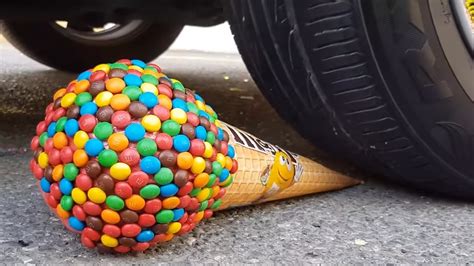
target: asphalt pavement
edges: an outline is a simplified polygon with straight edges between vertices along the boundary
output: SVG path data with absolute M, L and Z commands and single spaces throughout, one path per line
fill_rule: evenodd
M 124 255 L 104 255 L 82 248 L 79 237 L 65 230 L 43 202 L 28 167 L 28 162 L 32 156 L 28 148 L 35 126 L 51 96 L 52 92 L 72 79 L 73 75 L 48 68 L 25 57 L 5 42 L 0 42 L 0 263 L 54 264 L 59 263 L 207 263 L 280 263 L 284 264 L 305 263 L 460 263 L 474 263 L 473 227 L 474 207 L 472 203 L 430 197 L 368 176 L 365 184 L 339 191 L 223 211 L 201 224 L 191 233 L 143 253 Z M 174 50 L 166 53 L 156 61 L 169 76 L 179 79 L 188 87 L 197 90 L 218 111 L 221 118 L 262 138 L 325 163 L 343 168 L 345 172 L 356 175 L 360 174 L 347 165 L 329 157 L 305 141 L 279 118 L 257 89 L 238 54 L 219 54 Z

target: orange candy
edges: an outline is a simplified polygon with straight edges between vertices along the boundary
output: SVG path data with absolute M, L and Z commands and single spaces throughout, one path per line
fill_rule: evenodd
M 212 188 L 212 198 L 216 197 L 220 191 L 220 189 L 218 185 L 214 186 Z
M 198 222 L 202 220 L 204 216 L 204 211 L 199 211 L 201 212 L 196 213 L 196 215 L 194 219 L 194 222 Z
M 69 213 L 62 208 L 60 204 L 58 204 L 56 208 L 56 212 L 59 218 L 64 219 L 68 218 L 69 217 Z
M 158 99 L 159 105 L 163 106 L 164 107 L 169 110 L 173 109 L 172 108 L 172 103 L 171 99 L 167 96 L 163 94 L 159 94 L 161 95 L 158 95 Z
M 115 151 L 120 152 L 124 150 L 128 147 L 129 143 L 129 141 L 127 137 L 126 137 L 124 133 L 113 133 L 108 139 L 109 148 Z
M 198 188 L 201 188 L 205 186 L 209 181 L 209 175 L 206 173 L 202 173 L 198 175 L 197 175 L 194 180 L 194 186 Z
M 225 168 L 229 170 L 229 172 L 232 168 L 233 163 L 232 159 L 228 156 L 226 156 L 225 159 Z
M 68 140 L 66 134 L 63 132 L 57 132 L 53 137 L 53 144 L 56 149 L 61 149 L 66 146 L 68 145 Z
M 88 90 L 90 86 L 90 82 L 88 80 L 84 79 L 85 80 L 78 81 L 75 86 L 74 88 L 74 92 L 77 94 L 84 92 Z
M 74 164 L 78 167 L 84 167 L 87 163 L 89 159 L 87 153 L 82 149 L 77 149 L 73 154 L 73 160 Z
M 130 104 L 130 99 L 127 95 L 123 94 L 115 94 L 111 99 L 110 106 L 115 110 L 126 110 Z
M 163 209 L 173 209 L 177 207 L 180 203 L 180 201 L 178 197 L 168 197 L 162 201 L 162 205 Z
M 105 84 L 107 90 L 113 93 L 119 93 L 124 89 L 126 85 L 124 81 L 120 78 L 111 78 L 106 81 Z
M 191 168 L 194 159 L 190 152 L 181 152 L 183 153 L 179 153 L 177 157 L 177 165 L 182 169 L 187 169 Z
M 112 224 L 116 224 L 120 222 L 120 215 L 116 212 L 112 210 L 108 209 L 104 209 L 101 213 L 101 218 L 107 223 Z
M 62 88 L 58 90 L 54 93 L 53 98 L 53 100 L 55 100 L 65 95 L 66 91 L 66 89 L 64 88 Z
M 143 209 L 145 206 L 145 201 L 141 196 L 137 195 L 132 195 L 131 197 L 125 200 L 125 203 L 127 207 L 131 210 L 133 210 L 137 211 Z
M 54 180 L 57 182 L 61 180 L 63 176 L 63 170 L 64 168 L 62 164 L 58 164 L 60 165 L 56 165 L 53 169 L 52 174 L 53 181 Z

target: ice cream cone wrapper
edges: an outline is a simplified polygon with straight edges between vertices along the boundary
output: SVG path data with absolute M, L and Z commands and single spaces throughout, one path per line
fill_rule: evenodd
M 226 189 L 228 193 L 222 198 L 223 202 L 219 209 L 223 209 L 300 196 L 309 194 L 336 190 L 355 185 L 362 181 L 350 177 L 330 169 L 312 160 L 294 153 L 285 150 L 275 145 L 271 144 L 237 128 L 225 123 L 221 123 L 221 127 L 229 134 L 229 144 L 233 145 L 235 150 L 235 158 L 239 164 L 239 170 L 235 173 L 232 184 Z

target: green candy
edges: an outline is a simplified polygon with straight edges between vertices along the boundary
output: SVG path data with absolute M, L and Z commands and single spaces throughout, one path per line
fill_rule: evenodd
M 40 136 L 39 139 L 39 143 L 41 147 L 44 147 L 45 145 L 46 140 L 48 139 L 48 135 L 47 132 L 43 132 Z
M 88 92 L 82 92 L 77 95 L 75 99 L 75 104 L 80 107 L 86 103 L 91 102 L 93 98 L 91 94 Z
M 110 68 L 112 69 L 117 68 L 124 69 L 122 70 L 128 71 L 128 66 L 126 64 L 120 63 L 112 63 L 111 65 L 110 63 Z
M 205 210 L 208 206 L 208 200 L 204 200 L 206 201 L 201 202 L 199 209 L 199 211 L 201 211 Z
M 229 175 L 225 181 L 220 183 L 221 188 L 222 187 L 226 187 L 230 185 L 231 183 L 232 185 L 233 180 L 233 176 L 231 175 Z
M 113 210 L 118 211 L 124 208 L 125 204 L 123 200 L 119 197 L 115 195 L 108 195 L 106 199 L 106 204 L 109 208 Z
M 137 147 L 136 147 L 139 154 L 143 156 L 150 156 L 154 155 L 157 151 L 158 150 L 156 142 L 153 140 L 148 138 L 144 138 L 138 142 Z
M 151 66 L 147 66 L 143 69 L 146 70 L 150 70 L 156 73 L 158 72 L 157 69 Z
M 173 211 L 169 210 L 163 210 L 159 212 L 158 212 L 155 217 L 157 222 L 163 224 L 168 223 L 172 221 L 174 217 L 174 215 Z
M 61 197 L 60 204 L 62 208 L 66 211 L 70 211 L 72 208 L 74 203 L 72 197 L 67 195 L 65 195 Z
M 67 121 L 67 117 L 62 117 L 56 122 L 55 131 L 58 132 L 64 131 L 65 125 Z
M 215 209 L 219 208 L 222 203 L 222 201 L 223 200 L 219 199 L 218 200 L 214 202 L 211 206 L 211 209 L 215 210 Z
M 207 134 L 206 141 L 210 143 L 212 145 L 214 144 L 215 140 L 215 136 L 213 132 L 212 131 L 208 131 Z
M 211 123 L 215 123 L 216 118 L 215 118 L 211 116 L 210 115 L 209 120 Z
M 110 167 L 116 163 L 118 162 L 118 156 L 115 151 L 107 149 L 102 151 L 101 151 L 98 156 L 98 160 L 99 164 L 105 167 Z
M 220 176 L 223 168 L 221 164 L 219 162 L 215 161 L 212 164 L 212 168 L 213 174 L 217 175 L 215 176 Z
M 157 84 L 158 86 L 158 81 L 154 76 L 149 74 L 144 74 L 146 75 L 142 75 L 141 78 L 144 81 L 142 82 L 150 83 L 156 86 Z
M 179 134 L 181 129 L 181 127 L 178 123 L 173 120 L 168 120 L 164 122 L 163 123 L 161 129 L 163 132 L 171 136 L 175 136 Z
M 108 122 L 99 122 L 95 127 L 93 131 L 94 134 L 98 139 L 103 140 L 107 139 L 113 132 L 113 126 Z
M 155 174 L 154 179 L 158 185 L 165 185 L 170 183 L 172 182 L 174 177 L 172 172 L 169 168 L 163 167 L 158 171 L 159 172 Z
M 122 93 L 126 95 L 130 98 L 131 101 L 136 101 L 142 93 L 139 87 L 132 85 L 130 86 L 125 87 Z
M 187 106 L 189 111 L 193 113 L 198 114 L 199 110 L 196 105 L 192 102 L 187 102 Z
M 64 166 L 63 174 L 66 179 L 70 181 L 74 181 L 79 172 L 79 170 L 73 163 L 69 163 Z
M 190 196 L 195 197 L 196 197 L 201 190 L 200 188 L 193 188 L 191 192 L 189 194 Z
M 208 188 L 213 186 L 217 178 L 216 174 L 210 174 L 209 177 L 209 181 L 206 186 L 207 188 L 208 186 Z
M 172 84 L 173 89 L 178 90 L 184 92 L 185 92 L 185 89 L 181 82 L 177 81 L 176 81 L 173 83 Z
M 160 188 L 156 185 L 152 184 L 148 184 L 150 185 L 147 185 L 140 190 L 140 194 L 143 198 L 148 199 L 152 199 L 157 197 L 160 193 Z

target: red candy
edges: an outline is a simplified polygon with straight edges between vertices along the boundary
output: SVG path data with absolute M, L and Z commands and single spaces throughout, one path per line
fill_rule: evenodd
M 149 178 L 147 174 L 141 171 L 136 171 L 138 172 L 134 172 L 129 176 L 128 181 L 128 182 L 132 188 L 136 188 L 138 189 L 148 184 L 148 182 Z
M 112 125 L 118 128 L 119 129 L 123 129 L 130 124 L 131 120 L 131 114 L 125 111 L 118 111 L 114 113 L 111 118 Z
M 139 219 L 138 224 L 143 227 L 150 227 L 154 225 L 156 221 L 155 218 L 155 216 L 151 214 L 141 214 L 139 217 Z
M 121 231 L 122 235 L 126 237 L 132 237 L 132 238 L 137 236 L 141 231 L 141 229 L 140 225 L 136 224 L 127 224 L 122 226 Z
M 124 182 L 119 182 L 115 184 L 115 186 L 114 190 L 115 194 L 123 199 L 126 199 L 132 196 L 133 194 L 133 190 L 131 186 L 128 183 Z
M 121 234 L 121 230 L 118 226 L 109 224 L 105 224 L 102 230 L 103 232 L 104 233 L 108 235 L 116 238 L 120 236 Z
M 144 211 L 147 213 L 154 214 L 161 210 L 162 205 L 161 200 L 157 199 L 151 199 L 153 200 L 148 200 L 145 205 Z
M 81 116 L 79 120 L 79 125 L 80 129 L 86 132 L 92 132 L 97 123 L 97 118 L 90 114 L 86 114 L 86 115 Z
M 82 205 L 83 209 L 84 210 L 86 214 L 93 216 L 98 216 L 100 215 L 102 210 L 100 206 L 92 202 L 88 201 Z
M 140 156 L 138 152 L 134 149 L 130 148 L 128 148 L 126 149 L 120 153 L 119 158 L 120 161 L 130 166 L 137 166 L 140 161 Z

